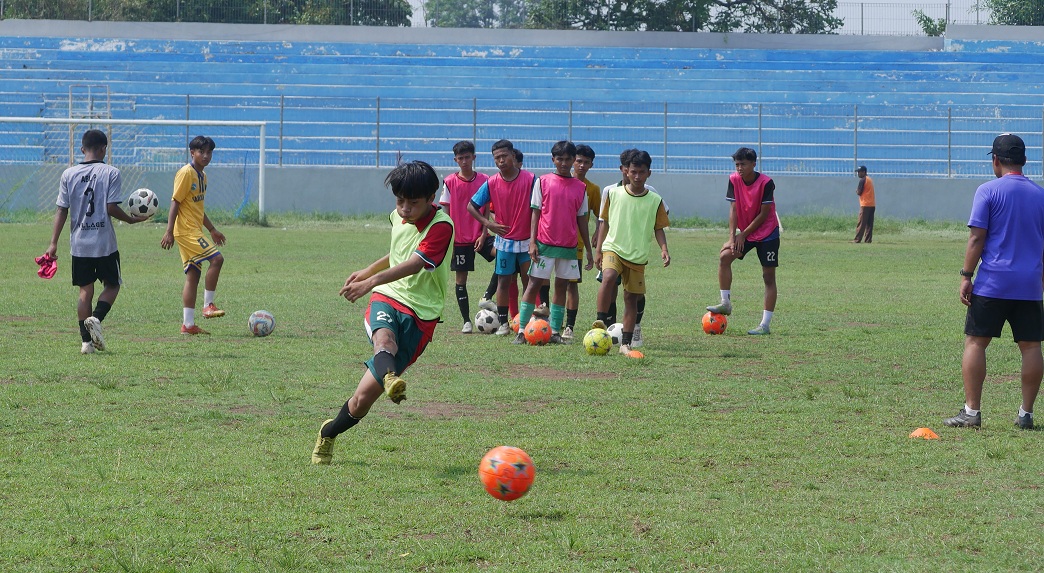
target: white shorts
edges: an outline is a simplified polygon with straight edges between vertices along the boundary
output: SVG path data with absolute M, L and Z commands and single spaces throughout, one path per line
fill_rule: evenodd
M 544 279 L 551 279 L 552 272 L 556 278 L 575 280 L 580 278 L 580 267 L 577 260 L 574 258 L 569 259 L 541 256 L 538 261 L 532 262 L 530 268 L 530 275 L 535 278 Z

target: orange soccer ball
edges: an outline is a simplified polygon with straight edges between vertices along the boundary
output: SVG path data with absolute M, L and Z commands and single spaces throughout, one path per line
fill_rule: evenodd
M 550 341 L 551 333 L 551 329 L 549 324 L 546 320 L 540 319 L 534 319 L 527 324 L 524 330 L 524 336 L 529 345 L 542 345 L 546 344 Z
M 713 335 L 723 334 L 725 332 L 727 325 L 727 318 L 725 315 L 717 313 L 708 312 L 703 316 L 702 323 L 702 327 L 705 333 Z
M 519 332 L 519 322 L 520 320 L 517 312 L 511 320 L 510 319 L 510 324 L 512 331 L 516 333 Z
M 479 464 L 479 476 L 485 490 L 494 498 L 504 501 L 512 501 L 526 494 L 533 483 L 535 476 L 535 467 L 532 460 L 528 454 L 520 448 L 509 446 L 498 446 L 487 452 Z

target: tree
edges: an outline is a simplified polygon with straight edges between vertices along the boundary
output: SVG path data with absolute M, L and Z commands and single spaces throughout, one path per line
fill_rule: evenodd
M 838 0 L 530 0 L 530 8 L 526 26 L 558 29 L 615 30 L 746 32 L 775 33 L 832 33 L 844 23 L 833 15 Z
M 1044 3 L 1039 1 L 1023 0 L 986 0 L 985 3 L 991 12 L 991 24 L 999 25 L 1044 26 Z
M 912 13 L 919 25 L 928 37 L 941 36 L 945 31 L 947 22 L 945 18 L 933 19 L 920 10 L 916 8 Z
M 843 24 L 842 20 L 833 15 L 837 7 L 837 0 L 709 0 L 719 8 L 712 17 L 709 29 L 716 32 L 781 33 L 804 34 L 831 33 Z
M 432 27 L 491 28 L 522 28 L 525 21 L 526 0 L 428 0 L 424 3 L 425 19 Z

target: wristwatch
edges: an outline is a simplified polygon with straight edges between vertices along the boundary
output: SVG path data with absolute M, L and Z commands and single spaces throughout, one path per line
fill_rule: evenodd
M 959 271 L 959 274 L 963 277 L 971 279 L 974 275 L 974 271 L 970 272 L 963 270 L 963 269 Z

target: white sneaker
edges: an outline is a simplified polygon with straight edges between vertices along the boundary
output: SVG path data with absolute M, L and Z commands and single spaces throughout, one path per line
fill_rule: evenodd
M 495 303 L 489 299 L 482 298 L 479 300 L 478 307 L 481 309 L 489 310 L 493 312 L 497 312 L 497 307 Z
M 561 333 L 561 337 L 563 340 L 568 342 L 574 340 L 574 333 L 573 329 L 567 326 L 563 330 Z
M 81 354 L 90 354 L 95 352 L 95 348 L 92 342 L 82 342 L 81 350 Z
M 93 345 L 96 350 L 105 351 L 106 347 L 102 334 L 102 330 L 101 321 L 97 318 L 92 316 L 85 319 L 84 324 L 92 339 Z
M 631 352 L 631 348 L 629 345 L 625 345 L 621 344 L 619 347 L 619 353 L 623 355 L 627 355 Z
M 640 324 L 636 324 L 633 331 L 632 339 L 631 348 L 639 348 L 643 346 L 643 340 L 641 334 L 641 328 Z
M 473 327 L 472 323 L 470 321 L 466 322 L 465 322 L 462 328 L 461 332 L 464 334 L 469 334 L 473 333 Z
M 500 336 L 505 336 L 513 333 L 513 332 L 509 323 L 502 323 L 495 332 L 495 335 Z

